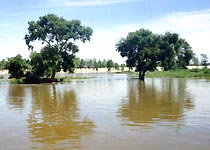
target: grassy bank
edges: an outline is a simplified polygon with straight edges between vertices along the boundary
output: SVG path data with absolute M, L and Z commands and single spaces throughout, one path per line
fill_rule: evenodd
M 161 77 L 177 78 L 209 78 L 210 80 L 210 69 L 193 69 L 187 70 L 189 69 L 182 69 L 184 70 L 180 70 L 164 71 L 160 71 L 148 72 L 146 76 L 147 77 L 151 78 L 154 77 L 158 77 L 163 78 Z

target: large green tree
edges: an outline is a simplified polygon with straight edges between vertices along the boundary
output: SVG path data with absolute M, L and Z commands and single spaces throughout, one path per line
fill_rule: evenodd
M 189 65 L 190 61 L 193 57 L 193 53 L 192 49 L 188 43 L 183 39 L 179 37 L 178 33 L 173 33 L 167 32 L 163 35 L 154 34 L 150 31 L 146 29 L 141 29 L 137 31 L 129 33 L 126 38 L 123 38 L 116 44 L 117 50 L 121 55 L 123 57 L 127 57 L 127 58 L 126 62 L 128 67 L 133 68 L 131 67 L 136 67 L 136 71 L 139 71 L 139 78 L 140 80 L 144 80 L 145 73 L 148 71 L 152 71 L 156 69 L 157 65 L 158 65 L 164 68 L 164 70 L 170 70 L 179 68 L 180 69 L 186 68 L 187 65 Z
M 126 62 L 128 67 L 133 68 L 131 67 L 136 67 L 136 71 L 140 72 L 139 73 L 139 78 L 140 80 L 144 80 L 145 75 L 146 71 L 153 70 L 157 67 L 159 55 L 160 53 L 158 42 L 160 37 L 158 35 L 154 34 L 150 31 L 146 29 L 141 29 L 135 32 L 130 32 L 126 38 L 123 38 L 116 44 L 117 50 L 121 55 L 123 57 L 127 57 L 127 61 Z
M 45 67 L 46 67 L 44 72 L 51 76 L 51 78 L 54 78 L 56 72 L 61 70 L 62 69 L 66 70 L 70 70 L 75 67 L 74 66 L 74 62 L 75 54 L 79 50 L 77 46 L 73 43 L 77 40 L 79 40 L 83 42 L 89 41 L 91 36 L 93 32 L 91 28 L 83 26 L 82 26 L 80 21 L 78 20 L 74 20 L 68 21 L 61 17 L 59 17 L 53 14 L 49 14 L 39 18 L 37 21 L 32 21 L 28 23 L 29 25 L 28 30 L 28 34 L 25 35 L 25 39 L 26 43 L 28 46 L 29 50 L 33 50 L 33 42 L 35 41 L 39 41 L 42 43 L 43 47 L 39 55 L 37 54 L 36 59 L 40 64 L 41 66 L 41 61 Z M 38 71 L 35 65 L 33 68 L 36 69 L 31 71 L 37 72 Z M 31 64 L 35 64 L 37 63 L 33 63 Z M 43 70 L 39 71 L 43 72 Z M 43 59 L 41 60 L 38 59 Z

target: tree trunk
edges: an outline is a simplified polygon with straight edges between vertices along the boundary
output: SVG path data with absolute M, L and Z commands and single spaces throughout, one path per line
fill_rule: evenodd
M 54 79 L 55 77 L 56 72 L 57 71 L 53 70 L 52 71 L 51 79 Z
M 144 81 L 145 77 L 145 71 L 139 71 L 139 80 L 140 80 Z

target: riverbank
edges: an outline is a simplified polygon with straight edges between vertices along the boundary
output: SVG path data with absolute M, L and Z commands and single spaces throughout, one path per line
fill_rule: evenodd
M 205 68 L 201 69 L 195 68 L 197 69 L 187 69 L 177 70 L 165 71 L 161 71 L 147 72 L 146 75 L 147 78 L 201 78 L 210 79 L 210 70 L 209 68 Z M 80 80 L 87 79 L 87 77 L 77 77 L 76 73 L 77 74 L 102 73 L 108 73 L 108 70 L 106 68 L 102 68 L 98 70 L 96 70 L 89 68 L 91 69 L 76 69 L 75 73 L 75 76 L 69 76 L 69 73 L 67 72 L 63 72 L 63 71 L 56 73 L 56 79 L 52 81 L 51 79 L 35 79 L 33 78 L 27 81 L 26 83 L 42 83 L 61 82 L 68 82 L 74 80 Z M 135 70 L 130 70 L 127 68 L 126 67 L 124 71 L 111 69 L 111 71 L 109 71 L 109 73 L 114 73 L 133 74 L 132 77 L 138 78 L 138 72 L 133 71 Z M 0 71 L 0 79 L 8 79 L 9 75 L 7 70 L 3 70 L 5 71 Z M 17 79 L 19 80 L 13 79 L 12 79 L 9 81 L 16 83 L 24 83 L 23 79 Z
M 210 69 L 206 68 L 202 69 L 184 69 L 180 70 L 164 71 L 160 71 L 148 72 L 146 75 L 146 77 L 152 78 L 154 77 L 165 78 L 163 77 L 178 78 L 209 78 L 210 80 Z

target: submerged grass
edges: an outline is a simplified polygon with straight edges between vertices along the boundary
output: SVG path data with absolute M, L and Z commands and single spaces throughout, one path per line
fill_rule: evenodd
M 70 82 L 74 80 L 82 80 L 94 78 L 96 77 L 88 77 L 74 76 L 75 77 L 71 76 L 66 76 L 64 77 L 56 77 L 52 82 L 48 81 L 46 80 L 48 79 L 39 79 L 42 81 L 30 80 L 25 81 L 25 78 L 17 79 L 13 78 L 9 79 L 1 79 L 0 77 L 0 82 L 9 82 L 13 84 L 34 84 L 47 83 L 51 83 L 55 81 L 58 82 Z
M 59 76 L 55 78 L 57 78 L 59 82 L 70 82 L 74 80 L 82 80 L 94 78 L 96 77 L 87 77 L 75 76 L 71 76 L 59 77 Z
M 191 70 L 185 69 L 180 70 L 164 71 L 160 71 L 148 72 L 146 76 L 147 77 L 151 78 L 154 77 L 159 77 L 163 78 L 161 77 L 177 78 L 209 78 L 210 80 L 210 69 L 204 68 L 206 69 L 189 69 Z

